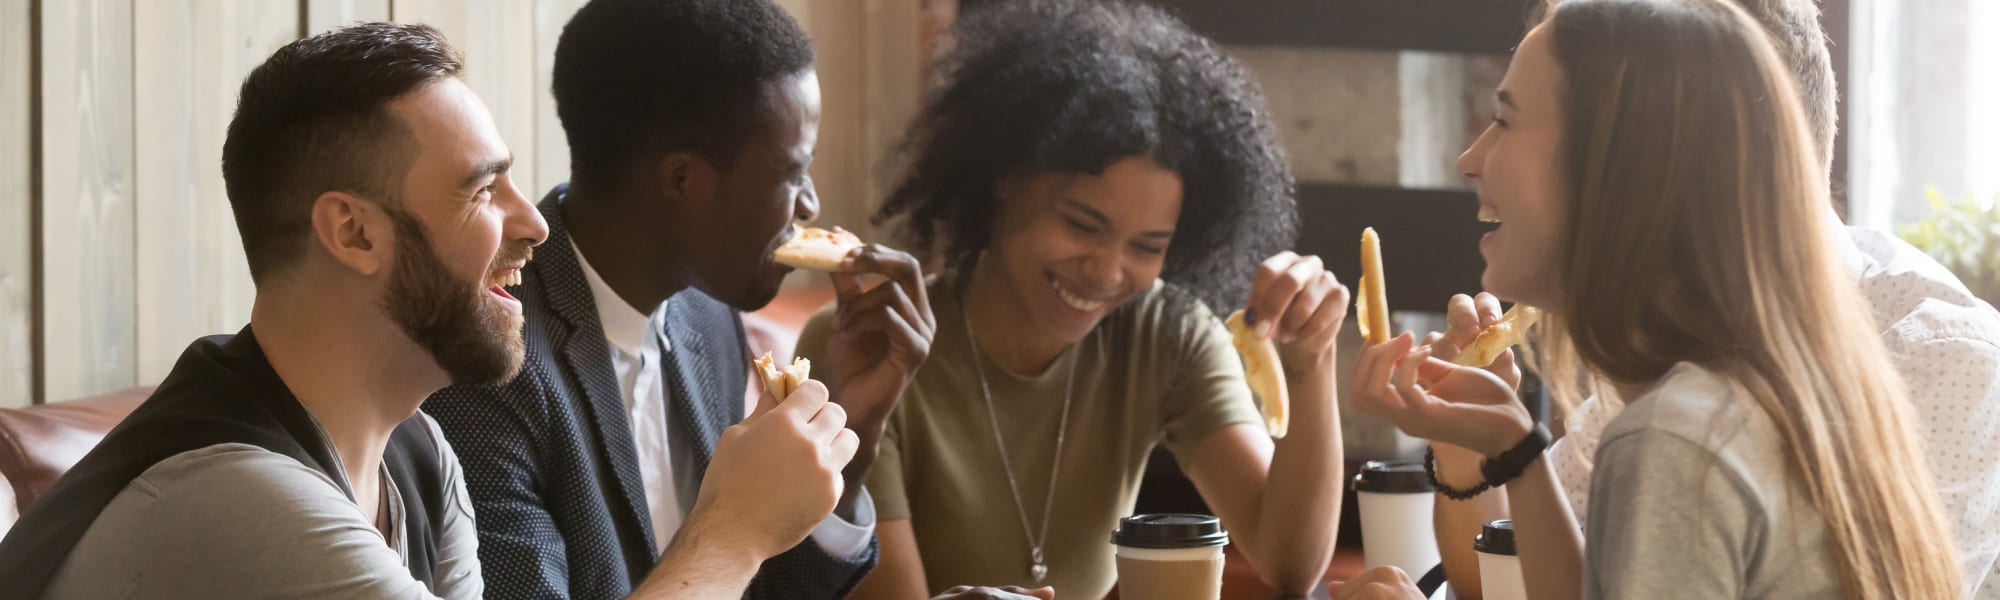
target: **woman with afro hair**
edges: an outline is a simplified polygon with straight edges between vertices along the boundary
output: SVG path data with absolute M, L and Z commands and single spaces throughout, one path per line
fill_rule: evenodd
M 855 598 L 922 598 L 959 584 L 1050 586 L 1067 598 L 1102 598 L 1116 582 L 1112 529 L 1131 512 L 1150 450 L 1164 443 L 1227 529 L 1232 543 L 1272 586 L 1302 595 L 1320 578 L 1334 551 L 1341 496 L 1342 449 L 1336 403 L 1335 338 L 1348 308 L 1348 292 L 1315 257 L 1288 253 L 1298 225 L 1291 178 L 1260 92 L 1239 64 L 1159 8 L 1122 2 L 1032 0 L 990 3 L 961 16 L 938 70 L 946 79 L 927 99 L 898 151 L 902 177 L 874 217 L 944 266 L 929 288 L 937 328 L 930 352 L 887 423 L 868 486 L 877 512 L 882 561 Z M 1256 333 L 1276 342 L 1290 391 L 1290 432 L 1276 441 L 1266 429 L 1221 316 L 1241 308 Z M 801 337 L 798 354 L 831 364 L 831 378 L 859 369 L 824 353 L 833 323 L 871 310 L 858 304 L 817 314 Z

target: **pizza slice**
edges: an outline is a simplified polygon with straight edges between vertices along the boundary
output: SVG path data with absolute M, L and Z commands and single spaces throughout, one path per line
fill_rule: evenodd
M 1272 341 L 1259 338 L 1246 323 L 1243 310 L 1238 310 L 1227 318 L 1227 325 L 1232 335 L 1232 344 L 1243 360 L 1246 379 L 1253 393 L 1260 398 L 1267 428 L 1273 438 L 1283 438 L 1288 431 L 1289 411 L 1288 391 L 1279 356 Z
M 1525 341 L 1527 330 L 1539 320 L 1539 310 L 1517 303 L 1513 308 L 1506 312 L 1501 319 L 1478 334 L 1473 341 L 1460 351 L 1452 362 L 1462 366 L 1484 367 L 1490 365 L 1506 350 Z
M 797 268 L 825 271 L 838 271 L 849 252 L 864 245 L 854 234 L 836 226 L 828 230 L 816 227 L 802 228 L 795 225 L 795 236 L 774 252 L 774 258 L 777 262 Z

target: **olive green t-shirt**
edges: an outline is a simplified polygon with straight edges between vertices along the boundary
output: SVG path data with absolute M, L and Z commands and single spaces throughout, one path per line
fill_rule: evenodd
M 1238 423 L 1263 426 L 1225 325 L 1197 301 L 1169 302 L 1177 292 L 1158 284 L 1106 317 L 1088 336 L 1062 353 L 1042 374 L 1018 376 L 981 357 L 1000 431 L 1017 480 L 1028 523 L 1040 535 L 1065 392 L 1074 358 L 1075 376 L 1071 415 L 1044 546 L 1049 572 L 1046 582 L 1065 598 L 1102 598 L 1116 581 L 1111 531 L 1132 510 L 1150 449 L 1162 443 L 1183 461 L 1209 433 Z M 930 354 L 889 421 L 868 485 L 882 521 L 908 519 L 915 533 L 931 594 L 958 585 L 1030 585 L 1031 547 L 1000 459 L 959 301 L 950 285 L 932 284 L 929 290 L 938 327 Z M 831 309 L 816 314 L 802 334 L 797 354 L 822 362 L 831 326 Z

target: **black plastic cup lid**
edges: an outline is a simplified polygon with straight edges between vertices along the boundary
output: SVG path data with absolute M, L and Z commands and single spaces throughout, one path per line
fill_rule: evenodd
M 1112 543 L 1122 547 L 1153 549 L 1174 549 L 1222 546 L 1228 544 L 1228 536 L 1217 517 L 1193 514 L 1143 514 L 1123 518 L 1112 536 Z
M 1403 461 L 1368 461 L 1354 478 L 1353 489 L 1359 492 L 1382 493 L 1431 493 L 1434 489 L 1430 482 L 1422 463 Z
M 1482 527 L 1482 531 L 1475 539 L 1474 548 L 1476 552 L 1499 555 L 1516 555 L 1514 529 L 1510 519 L 1502 519 L 1489 522 Z

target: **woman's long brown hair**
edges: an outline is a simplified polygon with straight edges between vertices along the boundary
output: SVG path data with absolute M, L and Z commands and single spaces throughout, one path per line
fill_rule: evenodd
M 1541 336 L 1546 377 L 1560 401 L 1611 384 L 1643 384 L 1661 379 L 1677 362 L 1691 362 L 1735 381 L 1776 424 L 1789 465 L 1822 515 L 1847 595 L 1853 598 L 1942 598 L 1962 595 L 1952 543 L 1901 381 L 1889 361 L 1869 312 L 1822 219 L 1829 202 L 1827 186 L 1791 76 L 1754 20 L 1724 0 L 1563 0 L 1549 16 L 1554 52 L 1563 74 L 1564 164 L 1570 202 L 1557 275 L 1562 293 Z M 1657 283 L 1633 286 L 1634 277 Z

